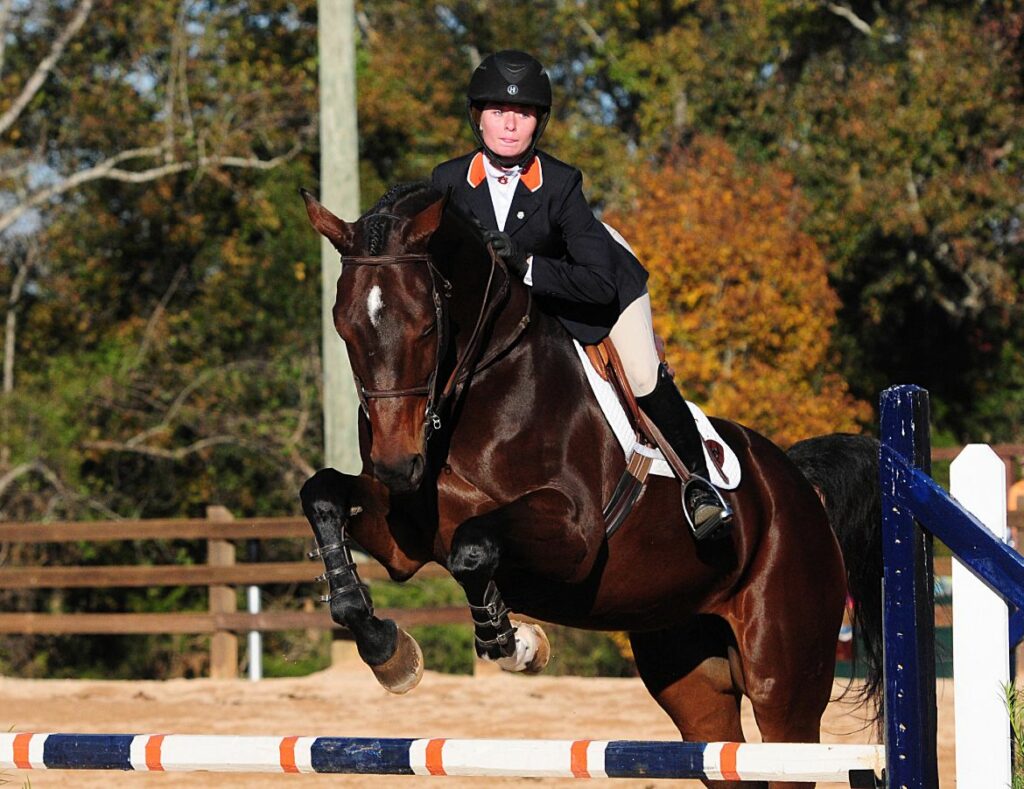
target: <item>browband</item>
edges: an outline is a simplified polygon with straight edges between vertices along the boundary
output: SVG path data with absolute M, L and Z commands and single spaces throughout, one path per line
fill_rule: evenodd
M 342 265 L 386 265 L 410 263 L 431 262 L 432 256 L 425 253 L 419 254 L 409 254 L 385 256 L 341 256 Z

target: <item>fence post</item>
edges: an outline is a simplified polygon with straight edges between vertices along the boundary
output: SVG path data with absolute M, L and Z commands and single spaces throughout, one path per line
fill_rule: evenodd
M 219 630 L 211 636 L 210 663 L 210 677 L 216 679 L 237 678 L 238 654 L 238 638 L 232 631 Z M 209 588 L 209 610 L 211 614 L 226 613 L 233 613 L 237 611 L 237 600 L 234 586 L 212 585 Z M 229 566 L 235 564 L 235 548 L 233 542 L 226 540 L 208 539 L 207 564 L 213 566 Z M 207 506 L 207 519 L 212 522 L 229 522 L 234 520 L 233 516 L 227 508 L 219 505 Z
M 1010 725 L 1003 688 L 1009 683 L 1009 654 L 1008 607 L 1002 596 L 994 592 L 954 556 L 952 564 L 953 592 L 953 626 L 954 690 L 956 725 L 956 784 L 960 789 L 1008 787 L 1012 784 Z M 951 494 L 1001 540 L 1008 540 L 1005 493 L 1007 469 L 990 446 L 975 444 L 966 447 L 952 463 L 950 472 Z
M 248 635 L 248 648 L 249 678 L 252 682 L 261 680 L 263 675 L 262 648 L 262 633 L 257 630 L 251 630 Z M 250 585 L 247 590 L 248 604 L 248 611 L 252 614 L 259 614 L 261 610 L 261 591 L 259 585 Z M 256 563 L 260 561 L 260 542 L 256 539 L 249 539 L 247 543 L 247 562 Z
M 910 484 L 891 464 L 881 463 L 880 480 L 882 501 L 884 669 L 885 677 L 885 736 L 888 785 L 896 789 L 931 789 L 938 786 L 937 761 L 937 717 L 934 646 L 934 582 L 932 562 L 932 536 L 916 524 L 912 512 L 895 497 L 895 489 Z M 930 429 L 927 391 L 916 386 L 893 386 L 881 393 L 881 441 L 915 468 L 930 472 Z

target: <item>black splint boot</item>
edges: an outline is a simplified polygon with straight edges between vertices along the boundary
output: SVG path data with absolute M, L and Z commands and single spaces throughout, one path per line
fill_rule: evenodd
M 700 540 L 721 537 L 726 534 L 733 515 L 731 509 L 708 479 L 709 475 L 703 450 L 703 442 L 688 406 L 663 364 L 659 369 L 657 385 L 651 393 L 637 398 L 637 403 L 659 430 L 691 474 L 683 489 L 684 512 L 696 538 Z

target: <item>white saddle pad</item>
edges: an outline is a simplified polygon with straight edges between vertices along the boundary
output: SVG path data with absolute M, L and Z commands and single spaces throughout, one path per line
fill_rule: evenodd
M 650 455 L 652 451 L 637 442 L 635 433 L 628 416 L 611 384 L 597 373 L 582 347 L 576 340 L 572 340 L 593 391 L 610 426 L 623 449 L 627 463 L 635 450 Z M 732 490 L 738 486 L 741 475 L 740 466 L 737 456 L 721 437 L 698 406 L 691 402 L 687 401 L 701 435 L 706 441 L 711 440 L 718 443 L 724 449 L 723 477 L 710 455 L 705 444 L 704 450 L 711 482 L 721 489 Z M 672 478 L 673 472 L 660 450 L 654 450 L 653 455 L 655 459 L 649 473 Z

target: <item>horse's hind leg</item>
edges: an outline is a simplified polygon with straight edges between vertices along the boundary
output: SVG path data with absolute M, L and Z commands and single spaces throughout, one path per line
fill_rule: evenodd
M 686 625 L 675 629 L 652 632 L 630 633 L 631 644 L 639 673 L 650 693 L 671 718 L 685 740 L 696 742 L 744 742 L 740 711 L 741 692 L 734 681 L 735 645 L 731 631 L 726 623 L 716 616 L 699 616 Z M 744 782 L 728 780 L 704 780 L 705 785 L 717 789 L 737 789 L 741 787 L 765 787 L 764 782 Z
M 326 571 L 320 579 L 328 582 L 330 592 L 325 600 L 329 602 L 332 620 L 351 631 L 355 639 L 360 656 L 371 668 L 380 683 L 388 690 L 395 693 L 405 693 L 417 685 L 423 673 L 423 657 L 416 642 L 391 620 L 381 620 L 375 616 L 369 590 L 359 577 L 351 553 L 351 543 L 345 532 L 351 517 L 375 517 L 372 512 L 362 513 L 363 502 L 357 502 L 357 478 L 342 474 L 333 469 L 322 469 L 305 483 L 300 493 L 303 511 L 311 525 L 318 548 L 312 555 L 322 557 Z M 381 528 L 387 529 L 387 523 L 380 523 Z
M 449 572 L 464 589 L 474 622 L 475 649 L 478 657 L 495 661 L 505 670 L 538 673 L 546 666 L 550 657 L 550 647 L 546 636 L 540 627 L 526 623 L 513 623 L 494 579 L 501 557 L 501 546 L 492 529 L 488 529 L 485 521 L 469 521 L 459 526 L 454 534 L 449 559 Z
M 761 629 L 756 640 L 750 636 L 740 642 L 747 695 L 750 699 L 756 723 L 764 742 L 815 743 L 820 742 L 820 724 L 833 688 L 834 666 L 837 633 L 839 629 L 841 601 L 837 600 L 832 611 L 820 610 L 798 614 L 785 632 L 772 632 L 772 624 Z M 811 782 L 780 781 L 769 784 L 774 789 L 792 789 L 814 786 Z M 829 602 L 830 592 L 819 590 L 815 599 L 823 604 Z M 791 613 L 795 611 L 796 605 L 775 604 Z M 790 584 L 796 586 L 796 572 L 787 576 Z
M 788 743 L 819 743 L 820 727 L 834 684 L 836 642 L 844 609 L 846 590 L 843 564 L 834 538 L 809 491 L 801 497 L 779 497 L 792 505 L 804 501 L 809 505 L 803 510 L 777 512 L 765 540 L 765 547 L 775 559 L 750 575 L 749 584 L 734 598 L 735 632 L 740 654 L 745 695 L 749 698 L 760 735 L 765 742 Z M 808 787 L 811 783 L 772 782 L 773 789 Z M 764 612 L 759 619 L 749 612 Z

